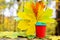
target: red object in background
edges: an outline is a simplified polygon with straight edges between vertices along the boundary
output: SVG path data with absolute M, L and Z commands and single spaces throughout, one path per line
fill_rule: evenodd
M 39 38 L 44 38 L 46 34 L 46 26 L 44 25 L 45 26 L 40 25 L 42 26 L 39 25 L 36 25 L 36 37 Z
M 32 6 L 32 9 L 36 17 L 37 17 L 38 10 L 37 10 L 35 5 L 34 4 L 33 2 L 31 6 Z
M 36 17 L 37 17 L 38 13 L 38 10 L 40 6 L 42 10 L 43 8 L 44 10 L 45 6 L 44 3 L 41 1 L 37 2 L 35 6 L 33 2 L 31 6 Z

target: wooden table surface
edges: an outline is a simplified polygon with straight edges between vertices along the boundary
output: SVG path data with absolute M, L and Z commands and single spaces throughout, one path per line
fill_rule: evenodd
M 0 38 L 0 40 L 30 40 L 26 38 L 20 38 L 14 39 L 4 38 Z M 49 39 L 43 39 L 46 40 L 60 40 L 60 36 L 50 36 Z M 29 39 L 32 40 L 39 40 L 36 38 L 34 39 Z

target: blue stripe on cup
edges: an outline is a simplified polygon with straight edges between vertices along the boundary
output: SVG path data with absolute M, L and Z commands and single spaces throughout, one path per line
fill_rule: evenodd
M 36 25 L 41 26 L 46 26 L 46 23 L 41 22 L 37 22 Z

